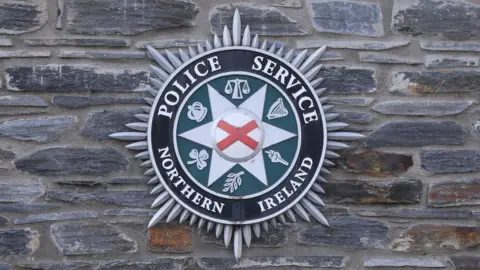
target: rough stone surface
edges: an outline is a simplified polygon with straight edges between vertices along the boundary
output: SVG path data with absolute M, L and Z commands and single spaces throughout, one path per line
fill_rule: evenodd
M 450 259 L 455 268 L 459 270 L 462 269 L 470 270 L 475 269 L 479 269 L 480 267 L 480 257 L 470 256 L 451 256 Z
M 452 182 L 446 182 L 440 183 L 430 184 L 429 189 L 427 206 L 439 207 L 458 206 L 467 206 L 480 205 L 480 179 L 476 179 L 472 180 L 459 180 Z
M 298 237 L 298 241 L 303 244 L 311 245 L 334 246 L 374 248 L 378 248 L 383 249 L 388 239 L 389 228 L 385 224 L 381 222 L 350 217 L 340 217 L 329 221 L 331 228 L 319 225 L 312 226 L 299 232 Z
M 397 94 L 427 94 L 450 93 L 475 92 L 480 86 L 480 70 L 446 70 L 444 71 L 425 71 L 403 72 L 398 72 L 393 75 L 392 79 L 392 83 L 390 87 L 390 92 Z
M 48 113 L 44 110 L 35 110 L 23 108 L 15 107 L 11 106 L 13 107 L 3 108 L 0 112 L 0 116 L 8 117 L 9 116 L 17 116 L 32 115 L 37 115 L 44 114 Z
M 319 32 L 324 32 L 344 34 L 350 34 L 362 36 L 377 37 L 381 37 L 385 35 L 382 22 L 383 18 L 380 6 L 379 4 L 362 2 L 331 0 L 309 0 L 310 15 L 312 20 L 313 27 Z
M 391 64 L 403 64 L 414 65 L 421 64 L 424 62 L 423 61 L 413 58 L 398 56 L 394 54 L 379 53 L 367 52 L 359 52 L 359 61 L 362 62 L 372 63 Z
M 59 140 L 65 133 L 75 128 L 78 121 L 76 117 L 72 116 L 57 116 L 57 117 L 11 120 L 3 122 L 0 122 L 0 137 L 8 137 L 23 141 L 32 141 L 40 143 L 47 143 Z
M 98 202 L 106 204 L 113 204 L 132 207 L 149 207 L 153 202 L 156 196 L 152 195 L 149 195 L 149 191 L 136 190 L 128 191 L 113 191 L 101 190 L 90 192 L 79 192 L 72 190 L 58 189 L 54 191 L 48 191 L 46 194 L 46 199 L 51 200 L 60 201 L 78 204 L 87 203 L 93 203 Z
M 106 110 L 99 112 L 94 112 L 90 113 L 88 118 L 82 131 L 81 132 L 82 135 L 87 137 L 99 140 L 103 140 L 110 139 L 109 135 L 117 132 L 132 131 L 124 125 L 128 123 L 138 122 L 138 120 L 133 116 L 142 112 L 139 110 Z
M 206 269 L 210 270 L 219 269 L 259 269 L 267 267 L 272 267 L 284 269 L 290 269 L 327 268 L 344 268 L 349 257 L 337 256 L 308 256 L 286 257 L 277 257 L 267 256 L 263 257 L 259 256 L 257 257 L 246 257 L 238 262 L 233 258 L 221 258 L 205 257 L 197 258 L 196 262 L 200 269 Z
M 400 174 L 406 172 L 413 164 L 412 156 L 400 154 L 379 152 L 375 151 L 369 151 L 365 152 L 357 153 L 346 155 L 344 159 L 337 160 L 340 165 L 349 172 L 358 173 L 364 173 L 369 175 L 381 177 Z
M 235 3 L 237 4 L 218 5 L 210 12 L 210 25 L 212 33 L 216 33 L 222 36 L 224 24 L 225 25 L 232 29 L 233 14 L 236 8 L 239 10 L 241 16 L 242 24 L 250 26 L 251 34 L 254 35 L 256 34 L 266 36 L 282 36 L 303 35 L 307 33 L 301 30 L 298 22 L 290 18 L 279 10 L 273 7 L 263 6 L 246 3 Z
M 427 55 L 425 58 L 425 66 L 429 68 L 438 68 L 461 67 L 478 67 L 479 65 L 480 57 L 476 56 L 469 56 L 435 55 Z
M 101 91 L 106 92 L 121 92 L 144 91 L 149 89 L 149 74 L 144 71 L 120 70 L 112 70 L 87 66 L 53 65 L 39 65 L 32 67 L 27 66 L 23 67 L 14 67 L 6 68 L 5 72 L 7 80 L 7 89 L 14 91 L 35 91 L 58 92 L 86 92 L 90 91 L 95 92 Z
M 52 103 L 58 106 L 71 109 L 78 109 L 85 108 L 91 106 L 96 106 L 118 104 L 145 104 L 145 101 L 141 98 L 131 98 L 109 97 L 85 96 L 54 96 L 52 99 Z
M 338 112 L 339 116 L 334 120 L 341 122 L 345 122 L 351 124 L 368 124 L 372 122 L 373 121 L 373 117 L 370 113 L 362 112 L 351 112 L 341 111 L 343 112 Z
M 9 265 L 4 263 L 0 263 L 0 270 L 10 270 L 11 269 Z
M 365 94 L 375 92 L 377 89 L 377 84 L 375 70 L 371 68 L 344 66 L 327 66 L 322 71 L 322 76 L 325 79 L 321 85 L 321 87 L 326 87 L 329 94 Z
M 98 34 L 109 35 L 119 34 L 126 35 L 132 35 L 151 30 L 168 28 L 182 26 L 191 26 L 195 25 L 194 21 L 196 16 L 199 11 L 195 3 L 189 0 L 178 0 L 174 1 L 164 0 L 148 0 L 137 3 L 137 1 L 131 1 L 115 0 L 106 2 L 101 0 L 78 0 L 74 1 L 68 1 L 65 28 L 68 33 L 73 34 L 81 34 L 94 35 Z
M 476 51 L 480 51 L 480 43 L 462 42 L 437 41 L 421 41 L 420 44 L 421 48 L 425 50 L 436 51 Z
M 422 191 L 422 183 L 418 180 L 396 180 L 392 181 L 374 181 L 331 181 L 323 185 L 326 194 L 324 196 L 325 201 L 336 203 L 374 204 L 411 204 L 420 202 Z
M 480 246 L 480 228 L 478 227 L 441 225 L 421 224 L 419 225 L 414 225 L 404 232 L 392 242 L 391 248 L 396 251 L 408 252 L 411 251 L 422 251 L 426 250 L 430 251 L 441 250 L 463 250 Z
M 0 148 L 0 160 L 10 160 L 14 159 L 16 155 L 13 152 L 6 150 Z
M 61 50 L 57 57 L 64 58 L 76 58 L 99 59 L 121 59 L 119 60 L 126 59 L 141 59 L 145 57 L 146 53 L 144 52 L 123 52 L 101 51 L 71 51 Z
M 47 107 L 48 103 L 44 101 L 41 97 L 33 95 L 11 95 L 7 96 L 0 96 L 0 106 L 19 106 L 38 107 Z
M 116 172 L 125 170 L 129 163 L 123 155 L 113 148 L 93 149 L 66 147 L 54 147 L 40 150 L 31 154 L 15 160 L 14 163 L 17 169 L 36 175 L 48 175 L 52 176 L 81 174 L 82 175 L 103 175 L 112 172 Z
M 95 38 L 97 39 L 91 38 L 65 38 L 61 39 L 25 39 L 24 42 L 26 45 L 33 46 L 79 46 L 100 47 L 126 47 L 130 45 L 130 41 L 123 39 Z
M 0 216 L 0 227 L 5 227 L 8 223 L 8 219 L 4 217 Z
M 447 150 L 436 150 L 433 149 L 429 150 L 423 150 L 420 152 L 421 164 L 422 168 L 428 171 L 435 173 L 459 173 L 476 172 L 480 172 L 480 151 L 476 149 Z
M 184 270 L 190 264 L 192 259 L 187 257 L 177 257 L 175 258 L 162 258 L 147 260 L 118 260 L 107 262 L 100 262 L 94 270 L 112 270 L 116 269 L 127 270 L 150 270 L 157 269 L 180 270 Z
M 103 215 L 110 216 L 149 216 L 154 214 L 156 210 L 144 209 L 127 208 L 124 208 L 120 209 L 114 209 L 106 210 Z
M 455 115 L 461 113 L 473 104 L 473 101 L 397 101 L 386 101 L 375 104 L 372 110 L 387 115 L 402 115 L 425 116 L 438 116 Z
M 0 47 L 9 47 L 13 46 L 12 40 L 10 39 L 0 38 Z
M 36 231 L 34 231 L 28 228 L 23 229 L 16 229 L 0 230 L 0 243 L 2 243 L 0 246 L 0 258 L 9 256 L 13 256 L 32 255 L 38 248 L 40 244 L 40 234 Z
M 346 49 L 363 50 L 367 50 L 378 51 L 407 46 L 410 42 L 408 40 L 390 41 L 327 41 L 320 41 L 316 39 L 311 40 L 305 39 L 296 41 L 296 48 L 299 49 L 318 48 L 326 44 L 328 48 L 337 49 Z
M 70 222 L 71 223 L 54 224 L 50 227 L 52 239 L 61 254 L 66 255 L 78 255 L 101 254 L 129 253 L 137 251 L 137 246 L 136 242 L 123 232 L 111 225 L 105 223 L 97 222 L 86 223 Z
M 480 22 L 479 18 L 480 10 L 480 6 L 466 1 L 430 0 L 419 0 L 415 1 L 411 0 L 395 0 L 392 13 L 392 30 L 406 34 L 410 34 L 414 36 L 423 35 L 433 35 L 452 40 L 478 40 L 480 37 Z
M 183 224 L 162 223 L 150 228 L 149 227 L 148 248 L 151 251 L 157 252 L 178 253 L 182 253 L 191 252 L 193 249 L 193 234 L 192 229 L 189 225 Z
M 364 261 L 364 267 L 409 267 L 432 268 L 444 268 L 446 265 L 442 262 L 436 259 L 432 258 L 370 258 Z
M 110 180 L 109 179 L 108 184 L 114 184 L 112 185 L 121 184 L 141 184 L 143 185 L 147 183 L 150 179 L 148 178 L 114 178 Z
M 40 197 L 44 195 L 44 186 L 41 184 L 21 184 L 5 183 L 3 179 L 0 185 L 0 203 L 26 203 L 31 202 Z
M 0 34 L 17 35 L 38 30 L 47 22 L 47 5 L 46 1 L 40 0 L 23 1 L 19 0 L 5 0 L 0 3 Z
M 330 96 L 328 102 L 329 104 L 338 105 L 344 105 L 356 107 L 367 107 L 371 105 L 375 100 L 373 98 L 361 97 L 344 97 Z
M 42 262 L 28 263 L 24 263 L 22 262 L 18 264 L 23 269 L 47 270 L 83 270 L 92 269 L 92 264 L 88 262 L 74 261 L 76 262 Z
M 30 204 L 16 203 L 14 204 L 10 203 L 8 204 L 0 204 L 0 212 L 5 213 L 23 213 L 42 212 L 57 209 L 61 207 L 57 205 L 45 204 Z
M 404 208 L 399 209 L 385 209 L 357 210 L 355 211 L 358 215 L 366 217 L 384 217 L 406 219 L 413 219 L 417 218 L 422 219 L 451 219 L 455 220 L 460 219 L 469 219 L 472 215 L 471 211 L 467 210 L 450 210 L 430 209 Z
M 302 6 L 302 2 L 299 0 L 275 0 L 275 2 L 269 5 L 275 6 L 287 8 L 301 8 Z
M 13 222 L 15 224 L 25 224 L 38 222 L 53 221 L 67 220 L 80 219 L 84 219 L 97 217 L 97 213 L 92 211 L 78 211 L 76 212 L 51 213 L 43 214 L 31 215 L 27 217 L 14 219 Z
M 41 51 L 21 50 L 17 50 L 13 51 L 0 51 L 0 59 L 3 58 L 47 58 L 51 56 L 51 52 L 49 51 Z
M 417 146 L 440 145 L 459 145 L 463 144 L 465 140 L 466 132 L 459 123 L 452 121 L 393 121 L 382 125 L 376 130 L 368 135 L 365 140 L 365 147 L 386 147 L 397 146 L 410 147 Z
M 181 47 L 196 46 L 198 43 L 203 44 L 205 40 L 191 39 L 161 39 L 163 40 L 158 40 L 142 42 L 137 42 L 134 46 L 138 49 L 145 49 L 147 45 L 157 49 L 161 49 L 172 48 Z

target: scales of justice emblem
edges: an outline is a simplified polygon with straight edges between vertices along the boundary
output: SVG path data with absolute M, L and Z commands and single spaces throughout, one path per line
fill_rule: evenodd
M 149 92 L 152 97 L 144 100 L 150 105 L 141 107 L 145 113 L 136 115 L 138 122 L 126 124 L 133 131 L 110 134 L 112 138 L 131 142 L 125 147 L 138 152 L 135 156 L 146 170 L 144 175 L 152 177 L 148 184 L 153 186 L 151 193 L 155 196 L 152 207 L 158 209 L 148 224 L 149 228 L 160 222 L 172 222 L 187 223 L 223 239 L 226 246 L 233 242 L 235 259 L 240 259 L 243 245 L 250 246 L 253 237 L 257 237 L 270 226 L 277 226 L 277 222 L 296 222 L 297 217 L 307 221 L 313 219 L 326 226 L 330 226 L 323 215 L 322 186 L 330 172 L 326 167 L 334 166 L 333 160 L 339 157 L 336 151 L 350 147 L 344 142 L 364 138 L 361 134 L 343 131 L 347 124 L 334 121 L 338 114 L 330 112 L 332 105 L 326 105 L 328 98 L 322 96 L 327 89 L 319 87 L 323 81 L 321 67 L 318 60 L 326 50 L 326 45 L 308 55 L 307 50 L 298 52 L 273 45 L 269 46 L 256 35 L 251 35 L 249 26 L 242 28 L 239 10 L 234 13 L 231 30 L 225 25 L 222 37 L 214 35 L 213 39 L 186 50 L 179 49 L 178 56 L 167 50 L 162 53 L 151 47 L 147 47 L 150 56 L 156 64 L 150 65 L 154 76 L 150 79 L 154 87 Z

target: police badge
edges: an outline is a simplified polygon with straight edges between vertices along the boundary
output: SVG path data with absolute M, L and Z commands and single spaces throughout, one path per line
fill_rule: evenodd
M 324 167 L 335 165 L 331 160 L 339 157 L 335 150 L 347 148 L 347 144 L 339 141 L 349 141 L 364 138 L 361 134 L 340 131 L 348 124 L 333 121 L 339 114 L 325 112 L 331 109 L 332 105 L 323 105 L 329 98 L 319 98 L 327 89 L 318 87 L 323 79 L 319 76 L 322 66 L 316 62 L 326 50 L 325 45 L 307 57 L 307 50 L 297 53 L 293 49 L 284 53 L 284 47 L 277 48 L 274 44 L 267 49 L 267 41 L 260 42 L 258 36 L 251 37 L 249 26 L 242 30 L 240 15 L 237 9 L 234 14 L 232 32 L 225 26 L 222 37 L 214 36 L 213 43 L 208 40 L 194 48 L 190 47 L 187 52 L 180 48 L 178 56 L 166 50 L 165 55 L 148 46 L 149 55 L 159 64 L 150 66 L 156 77 L 150 80 L 159 89 L 149 91 L 154 98 L 144 99 L 152 106 L 142 107 L 147 114 L 135 115 L 142 122 L 127 124 L 134 132 L 112 133 L 111 138 L 129 141 L 138 141 L 127 145 L 127 149 L 143 151 L 135 156 L 144 161 L 140 166 L 148 168 L 144 175 L 153 176 L 149 184 L 156 184 L 151 193 L 158 195 L 151 207 L 159 209 L 148 224 L 149 228 L 162 220 L 196 223 L 200 229 L 206 226 L 206 232 L 214 230 L 217 238 L 222 236 L 227 247 L 233 238 L 234 254 L 238 260 L 241 256 L 243 243 L 250 245 L 253 233 L 258 238 L 262 228 L 267 231 L 269 224 L 276 227 L 276 222 L 296 221 L 296 215 L 309 222 L 311 217 L 327 227 L 329 223 L 321 213 L 324 176 L 331 173 Z

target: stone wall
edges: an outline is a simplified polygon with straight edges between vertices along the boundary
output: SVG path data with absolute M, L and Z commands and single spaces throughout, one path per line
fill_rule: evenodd
M 1 0 L 0 8 L 0 269 L 236 269 L 240 268 L 299 269 L 331 268 L 354 269 L 406 267 L 456 269 L 480 269 L 480 54 L 480 1 L 448 0 L 262 0 L 241 2 L 210 0 Z M 109 139 L 108 134 L 126 130 L 125 124 L 134 121 L 150 85 L 146 44 L 162 49 L 191 45 L 221 30 L 220 26 L 230 21 L 234 7 L 241 9 L 243 24 L 250 24 L 252 32 L 292 48 L 313 49 L 325 44 L 330 47 L 323 57 L 326 87 L 340 119 L 351 123 L 350 129 L 365 134 L 366 138 L 347 150 L 325 185 L 327 208 L 323 209 L 332 228 L 302 222 L 272 227 L 243 252 L 243 260 L 235 262 L 232 251 L 211 235 L 186 225 L 164 224 L 146 230 L 153 199 L 139 163 L 121 142 Z

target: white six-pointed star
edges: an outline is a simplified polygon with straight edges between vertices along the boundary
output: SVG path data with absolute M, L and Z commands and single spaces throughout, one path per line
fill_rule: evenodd
M 262 183 L 266 186 L 268 185 L 263 156 L 262 149 L 266 148 L 296 136 L 297 135 L 274 126 L 262 121 L 264 109 L 267 86 L 266 84 L 257 91 L 237 107 L 231 102 L 211 86 L 207 85 L 213 121 L 207 123 L 178 135 L 179 136 L 212 149 L 212 154 L 208 182 L 208 186 L 212 185 L 224 174 L 237 164 L 240 165 Z M 243 111 L 249 112 L 249 114 L 253 116 L 258 120 L 250 119 L 259 126 L 244 134 L 251 140 L 258 142 L 256 146 L 248 145 L 248 140 L 237 140 L 223 150 L 214 144 L 226 138 L 230 134 L 218 135 L 218 126 L 219 120 L 226 119 L 231 119 L 230 124 L 236 127 L 237 129 L 243 127 L 250 122 L 247 114 L 243 119 L 233 116 Z M 246 160 L 238 161 L 234 161 L 236 157 L 248 156 L 253 151 L 257 153 Z M 217 130 L 212 133 L 212 129 Z M 229 160 L 228 156 L 233 157 Z M 263 142 L 259 139 L 262 138 Z

